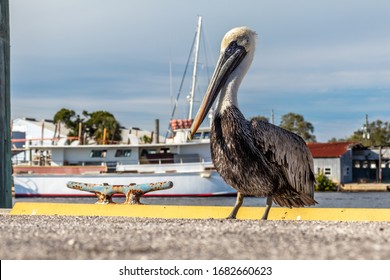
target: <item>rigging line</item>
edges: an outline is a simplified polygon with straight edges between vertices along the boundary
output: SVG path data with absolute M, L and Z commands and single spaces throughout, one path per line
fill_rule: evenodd
M 179 88 L 179 90 L 173 106 L 173 108 L 170 119 L 171 120 L 173 119 L 177 106 L 180 95 L 182 91 L 182 89 L 186 75 L 190 61 L 190 59 L 191 59 L 194 47 L 197 34 L 197 32 L 195 32 L 195 33 L 192 44 L 189 54 L 184 72 L 182 78 Z M 166 138 L 168 135 L 170 131 L 171 133 L 171 124 L 169 121 L 168 128 L 166 134 Z

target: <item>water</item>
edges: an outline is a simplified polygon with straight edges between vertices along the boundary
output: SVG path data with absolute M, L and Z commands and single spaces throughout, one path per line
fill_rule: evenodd
M 315 192 L 315 199 L 319 204 L 314 207 L 319 208 L 390 208 L 390 192 Z M 193 205 L 216 206 L 233 206 L 235 202 L 235 197 L 231 196 L 226 197 L 222 196 L 223 197 L 145 197 L 141 198 L 141 202 L 145 204 L 158 205 Z M 14 199 L 14 202 L 43 202 L 66 203 L 96 203 L 96 197 L 90 197 L 54 198 L 50 198 L 18 198 Z M 263 207 L 265 204 L 265 198 L 246 197 L 243 206 L 248 206 Z M 123 203 L 126 199 L 123 197 L 114 197 L 114 201 L 118 203 Z

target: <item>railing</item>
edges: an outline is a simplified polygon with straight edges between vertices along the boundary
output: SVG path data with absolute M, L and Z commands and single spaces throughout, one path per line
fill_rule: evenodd
M 198 156 L 198 157 L 179 158 L 174 161 L 170 159 L 156 159 L 152 162 L 125 163 L 118 163 L 116 170 L 118 172 L 150 172 L 155 173 L 178 172 L 191 171 L 210 170 L 214 169 L 211 159 L 203 158 Z
M 212 163 L 211 157 L 207 158 L 200 157 L 193 157 L 174 159 L 152 159 L 138 160 L 128 161 L 124 163 L 119 161 L 118 160 L 117 165 L 141 165 L 152 164 L 156 165 L 175 164 L 199 163 Z M 28 161 L 29 160 L 20 160 L 16 159 L 13 161 L 13 165 L 18 165 L 41 166 L 51 166 L 51 160 L 46 159 L 44 162 L 45 164 L 42 165 L 42 159 L 36 159 Z M 93 161 L 87 162 L 84 161 L 82 162 L 62 165 L 65 166 L 72 166 L 79 165 L 77 166 L 103 165 L 107 165 L 107 163 L 103 161 L 104 162 L 100 161 L 92 162 Z
M 54 138 L 35 138 L 17 139 L 11 139 L 11 142 L 14 143 L 27 142 L 29 143 L 37 141 L 57 141 L 57 142 L 62 139 L 73 140 L 79 140 L 79 137 L 56 137 Z
M 155 158 L 151 159 L 143 158 L 137 161 L 130 161 L 125 163 L 119 162 L 117 163 L 120 165 L 137 165 L 154 164 L 158 165 L 171 164 L 176 164 L 197 163 L 203 163 L 212 162 L 211 157 L 207 158 L 202 158 L 204 157 L 196 156 L 198 157 L 194 157 L 174 158 Z

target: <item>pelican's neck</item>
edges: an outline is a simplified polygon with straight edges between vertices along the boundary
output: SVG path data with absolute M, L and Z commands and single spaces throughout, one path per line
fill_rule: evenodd
M 242 79 L 236 79 L 229 80 L 221 90 L 220 96 L 218 101 L 217 110 L 215 110 L 221 114 L 225 111 L 225 110 L 233 105 L 238 108 L 237 92 L 240 85 Z
M 222 87 L 216 111 L 221 114 L 229 107 L 233 105 L 239 108 L 238 104 L 237 95 L 239 87 L 249 68 L 253 59 L 253 52 L 247 54 L 247 56 L 237 68 L 233 71 L 223 87 Z

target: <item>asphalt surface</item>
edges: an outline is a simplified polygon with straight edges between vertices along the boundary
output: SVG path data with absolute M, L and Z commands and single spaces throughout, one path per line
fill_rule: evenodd
M 308 260 L 313 259 L 329 260 L 334 259 L 360 259 L 371 260 L 390 259 L 390 222 L 334 222 L 312 221 L 264 221 L 242 220 L 203 220 L 157 219 L 114 217 L 43 216 L 11 216 L 4 212 L 0 216 L 0 259 L 165 259 L 183 259 L 187 260 L 200 259 L 275 259 L 279 260 L 294 259 Z

